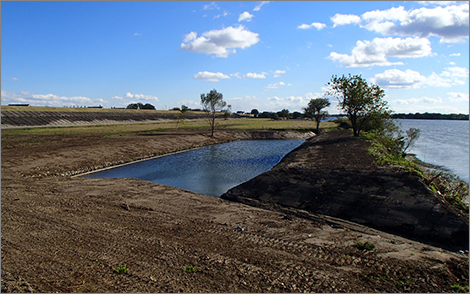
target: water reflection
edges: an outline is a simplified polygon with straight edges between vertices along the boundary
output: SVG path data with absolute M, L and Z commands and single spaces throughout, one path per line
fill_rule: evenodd
M 99 172 L 85 176 L 92 178 L 118 178 L 131 177 L 176 187 L 200 193 L 218 197 L 231 188 L 269 170 L 275 165 L 290 151 L 302 144 L 305 140 L 245 140 L 211 146 L 140 162 L 112 169 Z

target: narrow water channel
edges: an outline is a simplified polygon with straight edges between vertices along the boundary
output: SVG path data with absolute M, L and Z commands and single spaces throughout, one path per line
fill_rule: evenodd
M 125 178 L 130 177 L 176 187 L 199 193 L 218 197 L 231 188 L 249 180 L 264 172 L 268 171 L 274 166 L 288 153 L 302 144 L 306 140 L 244 140 L 210 146 L 148 160 L 94 173 L 84 176 L 88 178 Z

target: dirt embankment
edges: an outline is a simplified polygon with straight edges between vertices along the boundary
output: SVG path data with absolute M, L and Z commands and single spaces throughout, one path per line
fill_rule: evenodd
M 72 178 L 66 173 L 146 157 L 239 138 L 248 138 L 250 133 L 217 132 L 217 138 L 211 138 L 204 133 L 166 132 L 143 135 L 104 136 L 98 135 L 29 136 L 2 135 L 2 197 L 1 284 L 2 292 L 321 292 L 451 292 L 468 286 L 468 257 L 340 219 L 323 215 L 306 214 L 304 218 L 287 211 L 268 210 L 135 179 L 98 179 Z M 356 248 L 356 241 L 374 243 L 376 247 L 371 252 Z M 128 273 L 117 274 L 114 268 L 127 264 Z M 197 272 L 184 272 L 184 265 L 198 266 Z M 330 154 L 325 160 L 333 158 L 336 154 Z M 313 156 L 309 161 L 319 160 Z
M 278 205 L 336 217 L 445 248 L 454 250 L 469 249 L 469 226 L 467 213 L 444 201 L 436 195 L 421 182 L 418 176 L 391 166 L 378 166 L 373 163 L 374 159 L 367 151 L 367 141 L 352 138 L 349 131 L 326 133 L 311 139 L 285 157 L 280 164 L 268 172 L 261 175 L 228 191 L 221 198 L 270 209 Z

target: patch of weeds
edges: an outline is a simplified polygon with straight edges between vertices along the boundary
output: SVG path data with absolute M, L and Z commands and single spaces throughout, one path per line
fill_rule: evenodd
M 469 191 L 469 187 L 465 182 L 460 180 L 458 176 L 452 174 L 441 170 L 438 170 L 425 174 L 424 183 L 436 194 L 443 198 L 449 203 L 465 211 L 469 210 L 468 204 L 466 201 Z
M 197 272 L 199 268 L 197 267 L 199 266 L 186 265 L 183 267 L 183 271 L 187 273 L 196 272 Z
M 375 246 L 374 244 L 367 241 L 364 243 L 362 243 L 359 241 L 356 242 L 356 247 L 361 250 L 372 250 L 376 247 Z
M 385 281 L 390 279 L 390 277 L 388 276 L 380 276 L 380 280 Z
M 468 285 L 462 286 L 457 284 L 453 284 L 451 287 L 452 290 L 454 291 L 468 293 L 469 291 L 469 287 Z
M 127 273 L 128 269 L 128 266 L 126 264 L 122 264 L 124 265 L 121 265 L 117 267 L 114 269 L 116 273 L 120 274 L 124 274 Z
M 373 276 L 369 275 L 364 275 L 364 278 L 370 282 L 374 282 L 375 280 Z
M 402 281 L 400 280 L 396 282 L 396 285 L 400 287 L 410 286 L 413 283 L 410 281 Z

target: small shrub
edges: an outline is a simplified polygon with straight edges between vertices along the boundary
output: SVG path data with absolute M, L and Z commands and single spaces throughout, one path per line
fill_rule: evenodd
M 364 244 L 359 241 L 357 241 L 356 246 L 358 249 L 363 250 L 372 250 L 376 247 L 375 246 L 374 244 L 367 241 Z
M 352 126 L 350 122 L 349 123 L 349 119 L 345 118 L 340 118 L 333 120 L 333 122 L 338 123 L 339 123 L 339 127 L 344 129 L 348 129 L 352 128 Z
M 467 293 L 469 292 L 469 286 L 467 285 L 463 286 L 456 284 L 455 284 L 451 286 L 451 289 L 455 291 Z
M 468 186 L 465 182 L 460 180 L 457 176 L 444 171 L 437 170 L 425 175 L 425 182 L 432 191 L 440 195 L 451 204 L 460 208 L 468 212 L 468 204 L 466 200 L 468 196 L 469 190 Z
M 409 286 L 413 283 L 410 281 L 402 281 L 400 280 L 396 282 L 396 284 L 398 287 L 402 287 Z
M 198 271 L 198 266 L 186 265 L 183 267 L 183 271 L 187 273 L 196 272 Z
M 127 273 L 128 269 L 128 266 L 126 264 L 122 264 L 124 265 L 121 265 L 115 268 L 115 272 L 119 274 L 123 274 Z

